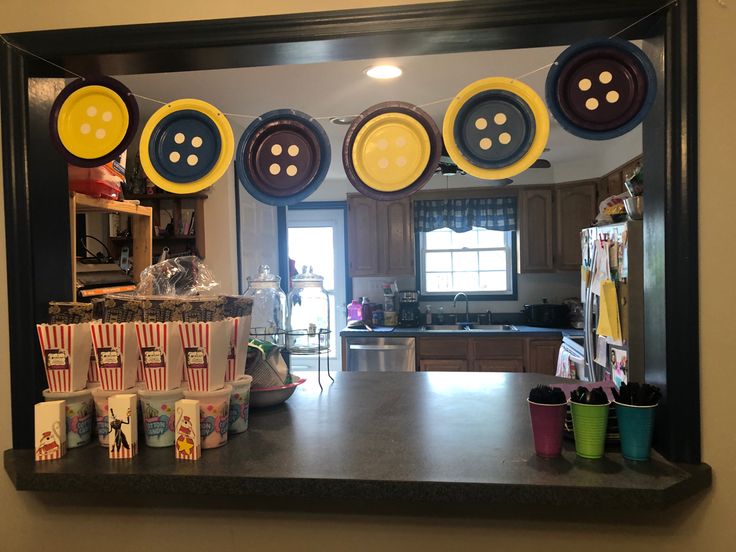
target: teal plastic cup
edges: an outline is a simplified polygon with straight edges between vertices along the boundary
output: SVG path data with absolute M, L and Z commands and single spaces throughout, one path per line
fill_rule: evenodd
M 649 460 L 653 433 L 656 405 L 650 406 L 640 406 L 628 405 L 616 402 L 615 404 L 621 443 L 621 451 L 624 458 L 637 461 L 644 461 Z
M 591 459 L 597 459 L 602 457 L 604 452 L 607 426 L 610 404 L 598 405 L 581 404 L 571 401 L 571 409 L 576 450 L 576 454 L 581 457 Z

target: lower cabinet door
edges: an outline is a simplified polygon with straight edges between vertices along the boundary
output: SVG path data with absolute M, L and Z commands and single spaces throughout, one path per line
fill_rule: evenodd
M 440 359 L 427 359 L 423 360 L 420 360 L 420 371 L 468 371 L 468 364 L 466 360 L 454 359 L 448 359 L 444 360 Z
M 483 372 L 524 372 L 523 359 L 486 359 L 484 360 L 475 360 L 474 365 L 474 371 Z

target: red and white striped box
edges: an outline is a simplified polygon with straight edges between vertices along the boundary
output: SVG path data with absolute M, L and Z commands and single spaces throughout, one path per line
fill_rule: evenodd
M 35 461 L 55 460 L 65 455 L 67 449 L 66 414 L 66 401 L 61 400 L 37 403 L 34 408 L 35 446 Z
M 53 392 L 70 392 L 84 389 L 86 384 L 89 361 L 90 340 L 89 323 L 80 324 L 37 324 L 37 332 L 49 388 Z
M 117 390 L 122 391 L 131 388 L 135 385 L 139 360 L 137 342 L 134 323 L 109 323 L 93 322 L 90 326 L 93 345 L 97 362 L 97 368 L 100 385 L 105 390 Z
M 250 316 L 244 316 L 242 317 L 230 318 L 231 328 L 230 348 L 228 356 L 228 365 L 225 376 L 225 382 L 231 382 L 237 380 L 239 377 L 245 374 L 248 344 L 250 329 Z
M 109 459 L 128 459 L 134 457 L 138 452 L 137 405 L 137 394 L 117 394 L 108 397 L 108 422 L 109 426 L 108 443 Z
M 179 387 L 183 376 L 183 350 L 180 344 L 178 325 L 174 323 L 146 322 L 135 322 L 135 328 L 143 372 L 143 379 L 148 390 L 162 391 L 175 389 Z
M 94 387 L 99 385 L 99 378 L 97 368 L 97 363 L 95 354 L 93 346 L 90 346 L 90 353 L 88 369 L 87 376 L 87 387 Z M 90 335 L 90 342 L 91 340 L 91 333 Z
M 229 320 L 213 322 L 180 322 L 178 325 L 186 372 L 188 389 L 194 391 L 213 391 L 224 387 L 225 375 L 228 365 L 228 356 L 230 349 L 230 340 L 232 325 Z
M 198 460 L 201 456 L 200 415 L 200 408 L 198 400 L 186 399 L 181 399 L 175 402 L 175 414 L 176 418 L 175 433 L 175 458 L 183 460 Z

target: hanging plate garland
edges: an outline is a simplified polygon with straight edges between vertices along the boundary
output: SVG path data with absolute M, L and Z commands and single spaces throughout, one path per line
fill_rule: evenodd
M 443 138 L 449 157 L 466 173 L 481 179 L 498 180 L 511 177 L 529 168 L 542 154 L 549 135 L 549 117 L 544 103 L 537 93 L 527 85 L 513 79 L 501 77 L 490 77 L 473 82 L 458 93 L 448 107 L 443 123 Z
M 563 128 L 573 135 L 589 140 L 605 140 L 620 136 L 630 131 L 646 117 L 654 101 L 656 93 L 656 75 L 652 63 L 639 48 L 624 39 L 590 39 L 573 45 L 563 51 L 550 70 L 546 82 L 546 97 L 550 111 Z
M 423 110 L 412 104 L 394 101 L 377 104 L 364 111 L 352 123 L 348 129 L 343 144 L 343 163 L 348 179 L 357 190 L 368 197 L 379 200 L 399 199 L 411 195 L 423 187 L 435 172 L 442 150 L 442 143 L 439 130 L 431 117 Z
M 128 88 L 120 82 L 107 76 L 97 76 L 76 80 L 67 85 L 56 98 L 52 107 L 50 119 L 50 133 L 52 140 L 69 163 L 82 167 L 95 167 L 106 164 L 120 155 L 128 146 L 132 140 L 138 127 L 139 113 L 137 102 Z
M 234 139 L 231 126 L 225 115 L 209 103 L 194 99 L 180 99 L 165 105 L 156 111 L 147 122 L 142 132 L 139 151 L 142 168 L 147 177 L 157 186 L 171 193 L 180 194 L 195 193 L 214 184 L 226 171 L 233 157 Z
M 239 181 L 252 196 L 264 203 L 276 206 L 292 205 L 300 202 L 313 193 L 323 181 L 330 166 L 331 154 L 329 139 L 323 127 L 311 116 L 293 109 L 280 109 L 264 113 L 247 127 L 238 144 L 236 160 L 236 171 Z

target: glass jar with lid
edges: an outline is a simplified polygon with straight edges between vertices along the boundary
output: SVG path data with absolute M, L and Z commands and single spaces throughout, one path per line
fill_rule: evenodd
M 256 277 L 248 277 L 248 287 L 244 295 L 253 299 L 250 336 L 259 339 L 273 343 L 281 347 L 285 346 L 286 316 L 286 294 L 280 289 L 280 277 L 272 273 L 269 265 L 260 265 Z
M 323 286 L 323 277 L 314 273 L 312 268 L 304 266 L 301 273 L 292 278 L 292 288 L 287 297 L 288 313 L 288 338 L 287 347 L 290 352 L 298 354 L 315 354 L 329 351 L 330 325 L 330 312 L 329 297 Z

